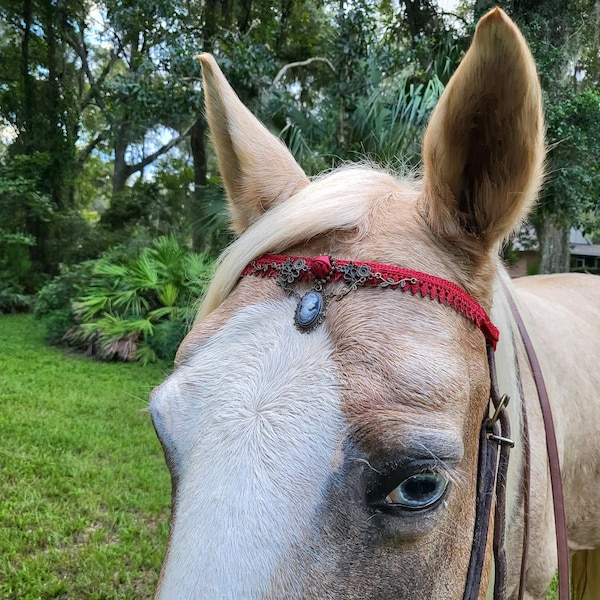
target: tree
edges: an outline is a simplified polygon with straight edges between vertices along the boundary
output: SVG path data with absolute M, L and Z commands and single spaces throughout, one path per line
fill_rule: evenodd
M 81 111 L 96 114 L 95 131 L 90 131 L 90 146 L 110 150 L 113 156 L 113 193 L 123 192 L 129 177 L 142 171 L 186 137 L 194 121 L 194 116 L 198 109 L 200 97 L 197 83 L 190 74 L 198 75 L 199 71 L 193 59 L 196 36 L 191 24 L 193 14 L 182 4 L 167 2 L 119 2 L 108 0 L 98 5 L 99 22 L 92 41 L 88 26 L 89 14 L 68 40 L 80 60 L 88 91 Z M 176 132 L 169 136 L 164 136 L 167 131 Z
M 465 48 L 471 20 L 464 8 L 449 16 L 433 1 L 402 0 L 398 5 L 362 0 L 350 3 L 307 0 L 208 0 L 204 2 L 108 0 L 0 0 L 3 19 L 0 62 L 0 116 L 17 134 L 5 158 L 5 176 L 29 181 L 18 193 L 6 184 L 0 212 L 20 201 L 24 208 L 3 219 L 5 233 L 27 258 L 30 270 L 52 274 L 60 264 L 97 254 L 111 244 L 127 238 L 147 239 L 182 227 L 200 250 L 211 240 L 203 223 L 215 216 L 222 195 L 202 113 L 200 70 L 194 55 L 201 51 L 213 52 L 240 98 L 286 141 L 307 172 L 316 172 L 347 160 L 368 159 L 391 165 L 404 158 L 411 167 L 418 166 L 420 136 L 432 107 Z M 593 35 L 586 29 L 585 42 L 568 46 L 579 49 L 577 87 L 578 98 L 548 89 L 549 104 L 556 107 L 550 130 L 569 132 L 553 152 L 564 154 L 566 163 L 555 162 L 553 171 L 567 177 L 577 148 L 592 157 L 591 136 L 578 135 L 587 129 L 591 135 L 594 97 L 587 82 L 599 61 L 591 49 Z M 528 7 L 512 2 L 535 39 L 536 27 L 547 27 L 540 35 L 540 60 L 552 65 L 551 49 L 562 34 L 557 18 L 549 26 Z M 34 205 L 37 198 L 48 198 L 49 211 L 42 216 Z M 100 223 L 89 225 L 91 207 L 102 209 Z M 178 167 L 179 175 L 170 169 L 166 186 L 162 161 Z M 583 190 L 586 169 L 581 168 L 580 198 L 592 192 Z M 558 214 L 557 203 L 543 202 L 549 213 Z M 173 218 L 178 209 L 185 219 Z M 486 2 L 477 0 L 478 10 Z
M 572 0 L 566 3 L 558 0 L 545 0 L 535 3 L 525 0 L 507 2 L 500 2 L 521 28 L 529 42 L 537 64 L 545 99 L 548 148 L 546 181 L 535 213 L 532 218 L 540 244 L 540 272 L 566 271 L 569 267 L 569 231 L 572 226 L 580 226 L 588 214 L 596 209 L 600 192 L 600 147 L 597 141 L 600 137 L 600 96 L 596 90 L 600 73 L 598 61 L 599 46 L 600 3 L 596 0 Z M 476 12 L 487 9 L 488 1 L 478 0 L 475 4 Z
M 22 3 L 11 0 L 4 0 L 0 7 L 3 24 L 3 35 L 0 45 L 2 59 L 0 63 L 0 117 L 16 135 L 4 159 L 4 173 L 20 182 L 27 193 L 16 192 L 14 187 L 5 186 L 3 207 L 10 212 L 2 212 L 0 218 L 6 231 L 7 224 L 11 223 L 10 235 L 32 241 L 20 249 L 23 253 L 27 247 L 27 261 L 36 272 L 54 273 L 58 264 L 72 253 L 78 241 L 73 234 L 77 228 L 64 228 L 65 220 L 73 217 L 78 220 L 74 213 L 76 206 L 73 184 L 79 121 L 76 109 L 78 93 L 77 69 L 74 56 L 69 53 L 65 39 L 75 27 L 75 18 L 83 8 L 82 3 L 70 2 L 68 15 L 64 3 L 56 3 L 49 0 L 26 0 Z M 38 201 L 41 196 L 48 199 L 47 210 L 40 211 Z M 20 198 L 18 210 L 11 212 L 7 207 L 13 206 L 16 197 Z
M 308 173 L 337 164 L 340 160 L 360 160 L 365 158 L 389 166 L 401 164 L 417 165 L 421 134 L 446 80 L 460 58 L 466 34 L 453 28 L 439 9 L 431 3 L 402 3 L 400 12 L 385 4 L 375 6 L 368 0 L 360 2 L 338 6 L 326 40 L 319 49 L 321 56 L 330 58 L 327 63 L 310 63 L 311 78 L 295 77 L 293 93 L 289 88 L 275 86 L 270 91 L 269 114 L 295 155 Z M 427 33 L 418 31 L 417 22 L 428 22 Z

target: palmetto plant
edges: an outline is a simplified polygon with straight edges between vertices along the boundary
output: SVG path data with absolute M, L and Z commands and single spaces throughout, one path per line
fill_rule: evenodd
M 295 101 L 290 93 L 271 93 L 266 112 L 272 115 L 285 115 L 285 125 L 279 133 L 301 165 L 308 173 L 318 172 L 340 159 L 344 161 L 365 159 L 392 168 L 402 161 L 414 167 L 420 154 L 420 140 L 430 115 L 444 88 L 442 80 L 433 72 L 422 84 L 409 69 L 383 73 L 375 57 L 361 63 L 364 77 L 361 93 L 338 104 L 332 102 L 325 95 L 312 107 L 304 106 L 301 101 Z
M 31 298 L 21 291 L 18 286 L 3 284 L 0 281 L 0 313 L 26 310 L 31 304 Z
M 368 158 L 386 166 L 392 165 L 401 158 L 410 160 L 420 154 L 420 139 L 431 113 L 445 87 L 435 74 L 426 84 L 414 84 L 405 74 L 401 76 L 382 80 L 367 97 L 360 101 L 353 115 L 352 122 L 355 138 L 361 141 L 362 151 Z
M 202 255 L 191 252 L 185 248 L 173 237 L 164 236 L 157 239 L 152 247 L 145 249 L 137 256 L 129 258 L 104 258 L 97 261 L 89 288 L 74 304 L 80 323 L 66 335 L 68 341 L 103 359 L 139 360 L 145 363 L 159 358 L 170 359 L 193 317 L 194 308 L 211 274 L 211 261 Z

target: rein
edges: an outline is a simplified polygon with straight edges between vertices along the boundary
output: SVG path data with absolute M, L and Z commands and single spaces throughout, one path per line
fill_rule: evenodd
M 523 342 L 538 394 L 544 425 L 553 502 L 557 549 L 558 565 L 559 600 L 566 600 L 570 597 L 569 578 L 569 557 L 568 540 L 559 456 L 554 423 L 548 395 L 541 367 L 531 339 L 513 297 L 507 292 L 506 297 Z M 529 500 L 529 477 L 527 477 L 526 499 Z M 526 511 L 526 534 L 529 523 L 528 509 Z M 526 564 L 526 545 L 522 564 Z M 522 568 L 522 578 L 524 573 Z
M 490 400 L 481 424 L 479 448 L 475 525 L 463 600 L 478 600 L 486 552 L 492 504 L 494 498 L 494 526 L 492 543 L 495 569 L 493 599 L 506 600 L 507 561 L 505 547 L 505 522 L 506 492 L 509 452 L 514 443 L 510 438 L 510 426 L 506 406 L 510 398 L 499 394 L 494 353 L 499 337 L 499 332 L 482 306 L 464 290 L 453 282 L 422 272 L 379 263 L 333 259 L 329 256 L 305 257 L 267 254 L 250 262 L 241 275 L 276 279 L 279 286 L 298 301 L 294 318 L 295 327 L 302 333 L 310 333 L 324 321 L 329 302 L 341 300 L 349 293 L 361 287 L 376 287 L 398 290 L 434 300 L 453 309 L 476 325 L 485 337 L 490 380 Z M 555 515 L 559 563 L 559 600 L 568 600 L 568 551 L 557 445 L 548 398 L 538 361 L 524 325 L 511 296 L 507 294 L 509 303 L 524 343 L 538 390 L 546 432 Z M 519 598 L 523 595 L 526 570 L 529 524 L 529 449 L 526 447 L 525 484 L 525 529 L 521 567 Z M 312 282 L 312 288 L 302 295 L 294 289 L 295 282 Z M 335 281 L 345 284 L 339 292 L 330 291 L 327 286 Z

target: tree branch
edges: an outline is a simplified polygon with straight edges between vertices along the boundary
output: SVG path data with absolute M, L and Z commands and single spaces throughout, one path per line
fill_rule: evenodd
M 81 60 L 83 70 L 90 86 L 90 90 L 82 100 L 81 107 L 87 106 L 94 97 L 98 106 L 101 110 L 102 109 L 108 120 L 109 118 L 100 88 L 116 63 L 118 59 L 117 53 L 111 51 L 110 57 L 99 75 L 98 79 L 94 78 L 89 65 L 87 49 L 83 37 L 79 39 L 70 36 L 68 40 L 69 43 Z
M 181 134 L 160 148 L 137 163 L 130 165 L 126 165 L 125 169 L 126 177 L 128 178 L 133 174 L 143 169 L 182 141 L 190 132 L 193 126 L 192 124 L 185 129 Z
M 451 17 L 460 21 L 468 28 L 471 24 L 469 21 L 462 16 L 457 14 L 458 13 L 442 10 L 444 9 L 439 9 L 440 14 L 443 16 L 447 16 Z
M 321 57 L 313 57 L 306 60 L 289 63 L 283 66 L 278 73 L 274 79 L 271 85 L 271 89 L 275 87 L 285 75 L 288 70 L 295 67 L 301 66 L 305 66 L 317 61 L 326 63 L 331 69 L 335 74 L 336 70 L 332 63 L 327 58 Z
M 108 132 L 101 132 L 98 136 L 89 142 L 87 146 L 82 150 L 77 160 L 77 167 L 78 169 L 82 168 L 84 163 L 92 152 L 100 143 L 106 139 Z

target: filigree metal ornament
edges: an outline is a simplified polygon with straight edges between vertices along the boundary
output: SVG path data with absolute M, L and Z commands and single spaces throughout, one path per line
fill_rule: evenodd
M 313 261 L 310 267 L 304 259 L 289 259 L 278 265 L 272 265 L 275 269 L 279 270 L 278 283 L 287 294 L 294 297 L 298 300 L 294 318 L 294 323 L 297 329 L 305 334 L 312 331 L 322 323 L 326 315 L 327 306 L 330 295 L 325 294 L 324 287 L 328 280 L 330 274 L 333 270 L 332 260 L 328 257 L 318 257 L 317 262 Z M 312 289 L 303 295 L 297 293 L 293 286 L 297 281 L 308 275 L 312 276 L 314 283 Z
M 294 260 L 290 258 L 280 265 L 279 266 L 279 278 L 282 285 L 287 284 L 292 284 L 297 280 L 301 273 L 309 271 L 309 268 L 304 259 L 298 259 Z
M 305 259 L 289 257 L 285 261 L 259 265 L 254 262 L 250 265 L 254 274 L 267 275 L 273 272 L 278 272 L 277 279 L 278 285 L 285 291 L 288 296 L 292 296 L 298 300 L 294 318 L 294 323 L 297 329 L 304 333 L 310 333 L 325 320 L 328 302 L 335 294 L 325 292 L 324 287 L 329 282 L 334 271 L 334 260 L 327 256 L 322 256 L 311 260 L 310 267 Z M 293 287 L 300 280 L 313 280 L 313 287 L 301 296 Z
M 386 278 L 379 272 L 374 272 L 368 264 L 359 264 L 349 261 L 339 265 L 329 256 L 319 256 L 310 259 L 310 265 L 305 258 L 290 257 L 280 260 L 258 264 L 255 260 L 248 265 L 249 274 L 265 276 L 276 276 L 278 285 L 285 291 L 288 296 L 292 296 L 298 300 L 294 318 L 295 327 L 302 333 L 308 333 L 314 330 L 324 321 L 330 300 L 340 301 L 349 293 L 370 283 L 373 287 L 404 286 L 408 283 L 415 283 L 417 279 L 411 278 L 397 280 Z M 338 293 L 326 292 L 325 288 L 334 278 L 344 283 L 344 287 Z M 313 281 L 312 288 L 301 296 L 294 288 L 298 281 Z
M 475 324 L 492 344 L 494 350 L 500 334 L 482 306 L 464 290 L 452 282 L 426 273 L 392 265 L 370 262 L 356 262 L 342 259 L 336 260 L 328 256 L 306 257 L 275 255 L 264 255 L 248 263 L 241 276 L 251 275 L 276 279 L 278 284 L 286 293 L 297 300 L 294 321 L 296 328 L 303 333 L 311 332 L 324 321 L 329 303 L 333 300 L 340 301 L 348 294 L 362 287 L 383 288 L 398 290 L 434 300 L 455 310 Z M 296 291 L 297 283 L 310 282 L 310 289 L 302 294 Z M 327 288 L 334 282 L 340 282 L 343 286 L 334 293 Z

